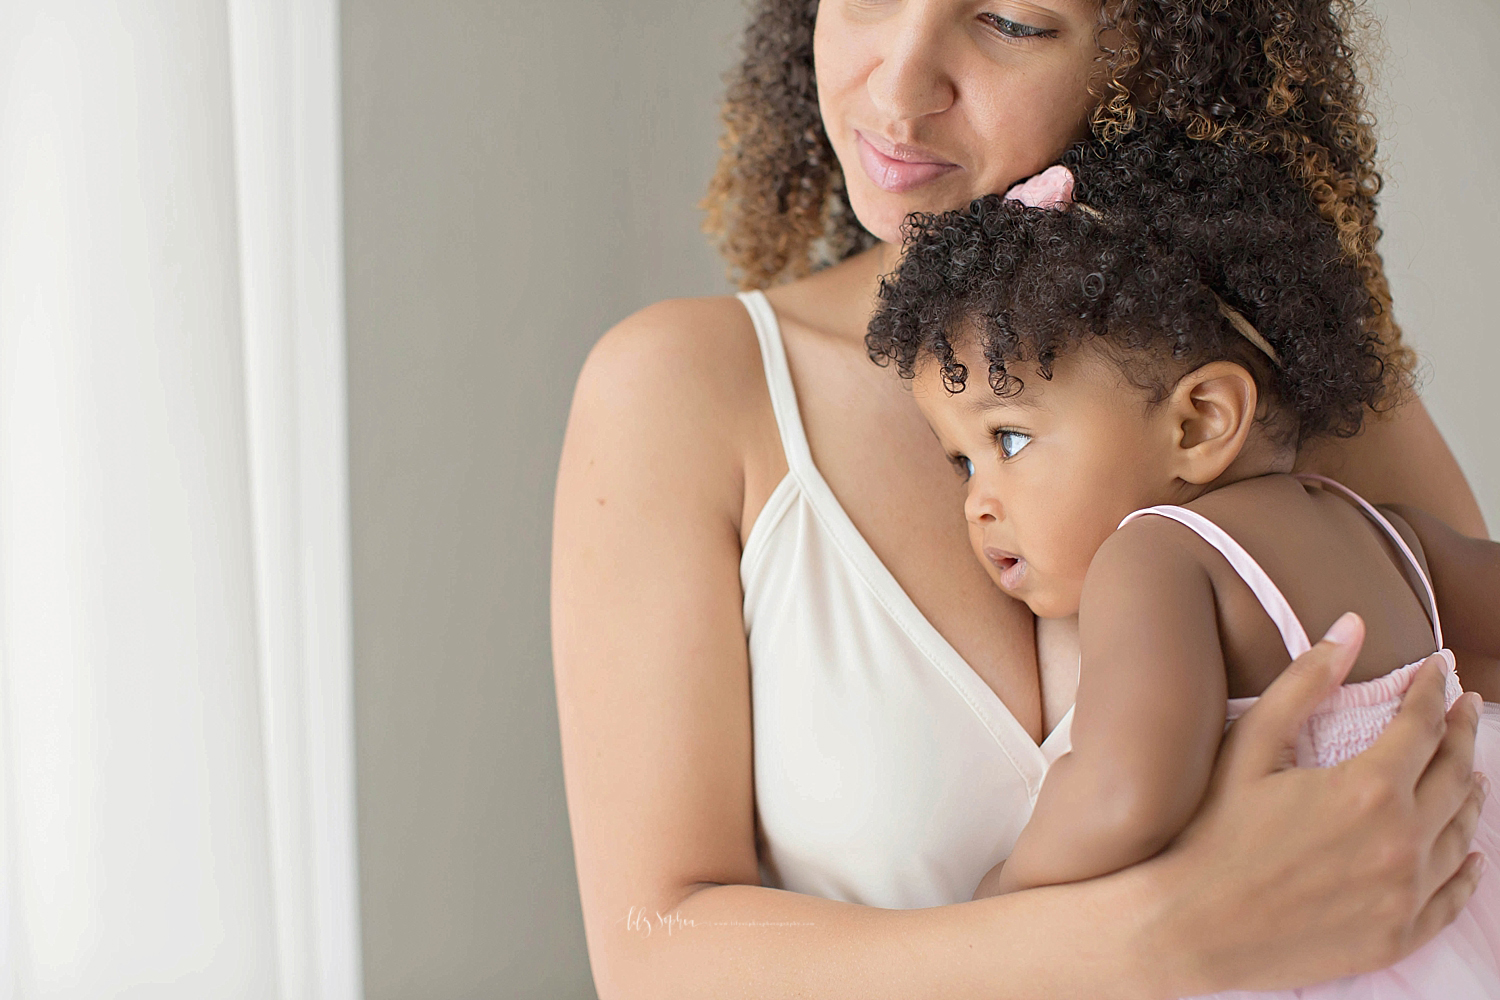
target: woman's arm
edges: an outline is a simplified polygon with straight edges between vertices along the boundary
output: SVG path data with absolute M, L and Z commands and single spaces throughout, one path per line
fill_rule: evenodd
M 1300 984 L 1390 963 L 1451 919 L 1472 888 L 1473 866 L 1459 870 L 1478 814 L 1470 796 L 1474 709 L 1462 700 L 1445 732 L 1437 674 L 1421 676 L 1380 745 L 1339 773 L 1274 771 L 1300 721 L 1352 660 L 1352 652 L 1323 644 L 1287 672 L 1235 729 L 1245 737 L 1222 756 L 1205 806 L 1177 844 L 1149 862 L 1105 878 L 930 909 L 889 911 L 760 887 L 755 849 L 749 678 L 737 572 L 747 422 L 764 419 L 765 400 L 753 338 L 737 302 L 718 303 L 671 303 L 628 320 L 602 341 L 580 376 L 557 488 L 553 583 L 554 657 L 568 803 L 589 953 L 601 1000 L 668 997 L 759 998 L 1173 997 L 1223 988 Z
M 993 884 L 997 892 L 1076 881 L 1115 871 L 1155 855 L 1188 823 L 1201 801 L 1224 730 L 1226 684 L 1212 580 L 1195 550 L 1183 542 L 1194 537 L 1179 525 L 1158 517 L 1129 524 L 1109 537 L 1093 559 L 1083 589 L 1080 610 L 1081 663 L 1072 750 L 1050 768 L 1032 816 Z
M 1463 534 L 1479 538 L 1488 538 L 1483 516 L 1463 473 L 1421 401 L 1415 396 L 1393 411 L 1370 419 L 1360 434 L 1351 439 L 1326 439 L 1310 444 L 1299 456 L 1296 470 L 1329 476 L 1376 503 L 1410 505 L 1429 511 Z

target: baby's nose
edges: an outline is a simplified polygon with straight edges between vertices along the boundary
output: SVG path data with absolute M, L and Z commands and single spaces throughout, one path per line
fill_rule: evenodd
M 992 523 L 999 520 L 1003 514 L 1003 509 L 998 499 L 990 491 L 982 489 L 971 489 L 965 503 L 965 516 L 969 522 L 978 525 Z

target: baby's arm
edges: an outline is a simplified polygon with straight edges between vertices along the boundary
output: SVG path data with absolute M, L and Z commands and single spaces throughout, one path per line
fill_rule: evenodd
M 1186 825 L 1201 801 L 1224 729 L 1226 684 L 1212 584 L 1203 562 L 1203 546 L 1190 532 L 1165 518 L 1147 517 L 1126 526 L 1108 539 L 1092 562 L 1083 588 L 1080 616 L 1081 668 L 1073 726 L 1073 748 L 1050 769 L 1031 819 L 1003 868 L 980 889 L 1000 892 L 1085 879 L 1115 871 L 1156 854 Z
M 1419 559 L 1424 562 L 1436 596 L 1446 646 L 1454 651 L 1463 688 L 1479 692 L 1488 701 L 1500 701 L 1500 543 L 1460 534 L 1443 521 L 1421 509 L 1401 505 L 1382 508 L 1407 539 Z

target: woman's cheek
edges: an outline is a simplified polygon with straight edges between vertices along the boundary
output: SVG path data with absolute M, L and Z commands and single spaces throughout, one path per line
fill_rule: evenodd
M 814 63 L 819 109 L 826 131 L 840 156 L 845 156 L 850 151 L 840 148 L 848 134 L 847 115 L 863 88 L 862 82 L 872 61 L 871 55 L 865 51 L 869 42 L 868 33 L 847 24 L 836 3 L 825 2 L 820 5 L 814 30 Z M 859 71 L 862 65 L 867 67 L 864 72 Z
M 986 138 L 981 143 L 991 151 L 982 173 L 982 181 L 978 186 L 989 192 L 999 193 L 1056 163 L 1072 144 L 1087 135 L 1087 109 L 1076 108 L 1076 100 L 1059 100 L 1056 94 L 1043 92 L 1033 101 L 1026 99 L 1006 102 L 992 111 L 993 117 L 985 127 Z M 1036 106 L 1053 104 L 1049 110 L 1037 111 Z M 1017 108 L 1031 108 L 1030 113 L 1018 114 Z

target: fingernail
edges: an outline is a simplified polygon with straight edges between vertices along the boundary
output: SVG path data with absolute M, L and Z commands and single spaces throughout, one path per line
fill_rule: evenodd
M 1488 864 L 1487 857 L 1483 854 L 1479 854 L 1475 866 L 1476 877 L 1482 876 Z
M 1487 797 L 1489 793 L 1491 785 L 1490 779 L 1484 773 L 1476 772 L 1478 776 L 1478 782 L 1480 789 L 1482 799 Z
M 1333 642 L 1339 645 L 1347 645 L 1353 642 L 1356 636 L 1358 628 L 1358 616 L 1352 612 L 1347 612 L 1335 621 L 1324 636 L 1324 640 Z

